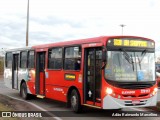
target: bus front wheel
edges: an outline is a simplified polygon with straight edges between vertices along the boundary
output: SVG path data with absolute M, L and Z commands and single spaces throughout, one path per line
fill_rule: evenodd
M 29 98 L 29 94 L 27 92 L 27 87 L 25 82 L 23 82 L 20 88 L 20 94 L 23 99 L 27 100 Z
M 80 101 L 80 97 L 77 90 L 73 89 L 71 93 L 70 101 L 71 105 L 71 109 L 75 112 L 77 113 L 81 112 L 82 109 Z

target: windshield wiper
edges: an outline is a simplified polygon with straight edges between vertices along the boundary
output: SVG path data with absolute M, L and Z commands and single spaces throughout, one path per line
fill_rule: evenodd
M 141 63 L 143 59 L 147 52 L 146 48 L 145 50 L 142 51 L 141 56 L 141 61 L 140 58 L 139 59 L 138 54 L 137 56 L 140 69 L 141 71 Z
M 134 64 L 132 54 L 131 56 L 132 64 L 131 62 L 132 66 L 134 72 Z
M 126 60 L 131 64 L 131 60 L 129 55 L 128 54 L 124 49 L 119 49 L 124 52 L 123 53 L 123 54 Z
M 147 52 L 146 48 L 145 50 L 143 50 L 141 54 L 142 58 L 141 57 L 140 63 L 142 61 Z
M 137 56 L 139 65 L 141 71 L 141 64 L 142 58 L 140 61 L 140 58 L 138 56 L 137 54 Z
M 132 64 L 133 72 L 134 70 L 134 64 L 132 54 L 130 57 L 128 54 L 124 49 L 119 49 L 122 51 L 123 51 L 124 58 L 128 61 L 128 63 Z

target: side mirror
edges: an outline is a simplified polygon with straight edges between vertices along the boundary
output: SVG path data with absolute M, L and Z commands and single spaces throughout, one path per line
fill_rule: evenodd
M 101 69 L 104 69 L 106 65 L 107 61 L 107 55 L 106 50 L 107 49 L 103 48 L 102 53 L 102 65 Z

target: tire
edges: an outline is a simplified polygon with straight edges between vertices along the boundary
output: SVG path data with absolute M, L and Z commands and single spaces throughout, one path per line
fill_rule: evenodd
M 23 82 L 20 88 L 20 94 L 23 99 L 26 100 L 29 98 L 29 94 L 27 92 L 27 87 L 25 82 Z
M 75 111 L 73 112 L 78 113 L 82 111 L 82 105 L 81 107 L 80 97 L 78 91 L 74 89 L 75 90 L 72 90 L 70 98 L 70 103 L 72 111 Z

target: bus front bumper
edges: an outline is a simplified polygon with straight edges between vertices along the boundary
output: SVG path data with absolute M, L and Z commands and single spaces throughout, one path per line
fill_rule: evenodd
M 132 100 L 126 100 L 115 98 L 109 95 L 108 94 L 105 98 L 104 96 L 103 103 L 103 109 L 118 109 L 122 108 L 135 107 L 143 107 L 152 106 L 156 106 L 157 102 L 157 92 L 155 95 L 147 99 L 138 99 L 140 102 L 137 104 L 133 104 Z

